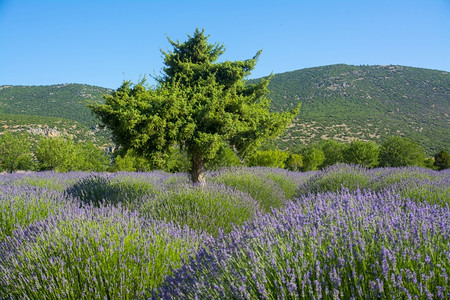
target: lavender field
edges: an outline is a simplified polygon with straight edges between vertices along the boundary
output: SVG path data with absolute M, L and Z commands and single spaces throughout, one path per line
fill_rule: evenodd
M 349 165 L 336 165 L 322 171 L 301 173 L 269 168 L 230 168 L 206 174 L 207 186 L 191 186 L 187 173 L 171 174 L 156 171 L 148 173 L 56 173 L 0 174 L 0 299 L 286 299 L 450 299 L 450 172 L 415 168 L 390 168 L 370 169 Z

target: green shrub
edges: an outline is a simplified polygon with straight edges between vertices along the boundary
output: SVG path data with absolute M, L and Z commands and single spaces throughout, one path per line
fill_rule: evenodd
M 257 171 L 257 168 L 249 169 L 241 168 L 243 169 L 228 169 L 221 172 L 215 176 L 209 178 L 209 181 L 223 184 L 241 191 L 249 193 L 253 199 L 257 201 L 265 212 L 270 212 L 274 208 L 282 207 L 287 199 L 285 194 L 280 185 L 271 179 Z
M 141 214 L 156 219 L 173 222 L 182 225 L 186 225 L 193 229 L 203 231 L 213 235 L 217 235 L 221 229 L 228 233 L 235 225 L 239 225 L 252 218 L 255 213 L 260 211 L 258 203 L 247 194 L 222 185 L 210 183 L 205 187 L 194 186 L 187 184 L 162 190 L 156 195 L 142 199 L 138 209 Z
M 380 166 L 389 167 L 416 166 L 424 166 L 425 154 L 424 149 L 416 143 L 413 142 L 407 138 L 403 138 L 398 136 L 393 136 L 386 139 L 381 146 L 380 152 L 379 154 Z
M 354 141 L 346 147 L 343 152 L 344 162 L 348 164 L 358 164 L 370 168 L 376 167 L 378 164 L 379 150 L 379 146 L 373 142 Z
M 338 192 L 343 188 L 353 191 L 359 189 L 363 189 L 368 187 L 370 183 L 370 177 L 367 173 L 367 171 L 364 167 L 357 165 L 337 164 L 326 168 L 308 179 L 299 189 L 299 194 L 305 195 L 311 193 Z
M 434 159 L 434 166 L 439 170 L 449 169 L 450 167 L 450 155 L 444 150 L 441 151 L 435 154 Z
M 138 178 L 134 178 L 121 175 L 115 177 L 99 175 L 94 175 L 83 179 L 82 179 L 67 189 L 67 193 L 84 204 L 92 204 L 98 207 L 103 204 L 110 204 L 115 205 L 119 203 L 126 204 L 131 204 L 136 201 L 141 197 L 155 192 L 155 183 L 150 180 L 145 180 Z
M 302 151 L 303 161 L 303 165 L 302 170 L 305 171 L 311 171 L 318 170 L 320 165 L 322 165 L 325 159 L 325 156 L 322 150 L 314 146 L 310 146 L 308 147 Z
M 247 165 L 251 167 L 254 166 L 258 166 L 278 168 L 284 168 L 287 160 L 289 157 L 289 153 L 285 151 L 275 150 L 267 150 L 265 151 L 257 151 L 252 154 L 247 160 Z

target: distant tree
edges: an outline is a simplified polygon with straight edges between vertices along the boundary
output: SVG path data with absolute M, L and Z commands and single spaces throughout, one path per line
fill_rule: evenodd
M 309 146 L 302 151 L 303 161 L 303 165 L 302 170 L 305 171 L 311 171 L 318 170 L 320 165 L 322 165 L 325 159 L 325 156 L 322 150 L 318 147 L 314 145 L 310 146 Z
M 192 36 L 188 36 L 188 40 L 182 43 L 169 40 L 174 51 L 163 52 L 164 60 L 163 76 L 159 78 L 157 86 L 153 88 L 146 88 L 143 81 L 133 86 L 130 82 L 124 82 L 121 87 L 111 95 L 105 95 L 106 104 L 90 104 L 91 109 L 111 131 L 115 142 L 126 150 L 131 149 L 146 157 L 158 166 L 163 166 L 171 148 L 177 146 L 186 151 L 191 163 L 190 169 L 192 182 L 204 182 L 203 175 L 206 163 L 215 157 L 222 146 L 228 146 L 242 157 L 254 152 L 263 140 L 277 137 L 299 112 L 300 106 L 286 113 L 271 113 L 269 109 L 270 101 L 266 96 L 269 79 L 263 79 L 257 84 L 246 84 L 245 79 L 255 67 L 260 51 L 254 58 L 243 61 L 215 62 L 224 52 L 224 45 L 210 44 L 204 32 L 197 29 Z
M 424 167 L 429 169 L 433 169 L 434 170 L 438 168 L 434 165 L 434 157 L 427 157 L 426 159 L 425 157 L 424 163 Z
M 243 164 L 239 158 L 236 154 L 230 147 L 226 146 L 221 146 L 217 153 L 215 157 L 211 159 L 206 162 L 206 169 L 211 170 L 218 170 L 222 167 L 227 167 L 240 166 Z
M 89 141 L 81 144 L 76 144 L 74 151 L 75 151 L 75 158 L 74 162 L 76 170 L 102 172 L 106 170 L 110 163 L 109 158 L 103 150 L 93 144 L 93 143 Z
M 442 150 L 435 154 L 434 159 L 434 166 L 439 170 L 449 169 L 450 167 L 450 155 L 444 150 Z
M 397 136 L 391 136 L 384 141 L 381 146 L 380 151 L 379 158 L 380 162 L 380 166 L 387 167 L 414 166 L 424 166 L 425 154 L 424 150 L 421 146 L 416 143 L 412 142 L 410 139 Z
M 46 137 L 40 139 L 35 150 L 35 154 L 38 161 L 38 166 L 39 170 L 53 170 L 58 172 L 77 171 L 105 171 L 109 164 L 109 160 L 104 151 L 98 148 L 93 144 L 89 142 L 82 144 L 75 144 L 73 140 L 62 137 L 56 137 L 52 138 Z
M 332 139 L 330 139 L 325 141 L 320 144 L 320 149 L 323 151 L 325 158 L 321 166 L 319 167 L 324 168 L 335 164 L 344 162 L 344 158 L 343 153 L 344 153 L 345 145 L 344 144 Z
M 38 161 L 38 166 L 39 170 L 52 170 L 60 172 L 65 172 L 69 171 L 74 170 L 74 162 L 73 164 L 75 154 L 74 150 L 73 150 L 75 146 L 72 140 L 67 140 L 61 137 L 47 138 L 49 137 L 42 137 L 38 142 L 35 152 L 36 157 Z
M 138 170 L 136 169 L 135 164 L 135 159 L 130 155 L 121 155 L 119 154 L 115 156 L 113 165 L 110 167 L 109 171 L 115 172 L 120 171 L 134 172 Z
M 376 143 L 372 142 L 354 141 L 348 145 L 345 149 L 343 153 L 344 158 L 344 162 L 351 164 L 357 164 L 365 166 L 370 168 L 378 166 L 379 147 Z
M 10 173 L 12 173 L 18 170 L 28 170 L 33 168 L 32 158 L 31 143 L 29 137 L 23 134 L 14 134 L 10 132 L 6 131 L 4 134 L 0 135 L 0 170 L 5 170 Z
M 290 153 L 288 158 L 286 162 L 286 167 L 288 170 L 295 171 L 299 171 L 303 166 L 303 157 L 301 154 L 291 153 Z
M 123 151 L 123 148 L 114 153 L 113 165 L 110 167 L 110 171 L 116 172 L 119 171 L 137 172 L 135 171 L 142 172 L 149 171 L 153 169 L 150 161 L 143 157 L 137 154 L 131 149 L 127 151 Z
M 285 151 L 278 150 L 277 148 L 273 150 L 260 151 L 256 151 L 248 157 L 247 162 L 248 166 L 261 166 L 279 168 L 285 168 L 286 162 L 289 157 L 289 153 Z

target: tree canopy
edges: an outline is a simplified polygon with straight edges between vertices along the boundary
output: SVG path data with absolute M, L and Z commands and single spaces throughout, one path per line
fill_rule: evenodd
M 384 167 L 390 167 L 413 166 L 424 166 L 425 154 L 424 149 L 419 145 L 408 138 L 404 138 L 399 136 L 391 136 L 386 139 L 381 146 L 379 157 L 380 159 L 380 165 Z
M 123 149 L 132 149 L 141 155 L 148 157 L 157 166 L 163 163 L 172 146 L 176 146 L 186 150 L 192 163 L 191 174 L 193 182 L 201 182 L 205 163 L 214 158 L 221 147 L 228 146 L 240 156 L 245 156 L 255 150 L 264 140 L 277 137 L 299 112 L 300 104 L 288 112 L 274 113 L 269 112 L 270 102 L 267 97 L 269 77 L 255 84 L 248 84 L 246 78 L 254 68 L 260 54 L 260 50 L 253 58 L 242 61 L 232 61 L 216 62 L 224 52 L 224 46 L 220 44 L 210 44 L 203 30 L 196 29 L 192 36 L 188 35 L 188 41 L 182 42 L 169 40 L 174 50 L 163 52 L 165 65 L 155 87 L 146 87 L 144 81 L 136 84 L 125 81 L 119 89 L 110 95 L 105 95 L 105 104 L 90 104 L 91 109 L 112 132 L 114 141 Z

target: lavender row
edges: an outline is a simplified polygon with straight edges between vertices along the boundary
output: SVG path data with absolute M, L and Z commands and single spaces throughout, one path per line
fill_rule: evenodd
M 8 237 L 0 246 L 0 299 L 129 299 L 144 296 L 146 289 L 158 286 L 163 281 L 164 276 L 180 266 L 189 255 L 195 252 L 200 243 L 209 240 L 208 235 L 199 235 L 188 228 L 183 228 L 177 225 L 161 223 L 153 220 L 140 218 L 136 212 L 130 212 L 122 207 L 104 206 L 100 208 L 73 205 L 46 219 L 32 224 L 28 227 L 15 229 L 13 237 Z
M 426 201 L 445 206 L 450 204 L 450 171 L 435 171 L 416 167 L 367 169 L 361 166 L 355 165 L 340 164 L 329 167 L 322 171 L 316 173 L 299 186 L 298 195 L 306 195 L 313 193 L 336 192 L 344 188 L 346 188 L 353 191 L 357 189 L 368 189 L 377 191 L 381 191 L 387 188 L 399 191 L 403 197 L 409 198 L 418 201 Z
M 154 295 L 154 299 L 351 299 L 373 298 L 394 299 L 405 299 L 418 297 L 422 299 L 449 299 L 450 292 L 450 209 L 425 203 L 418 203 L 387 191 L 382 192 L 360 191 L 350 192 L 344 190 L 338 193 L 329 193 L 306 196 L 288 203 L 285 209 L 275 211 L 271 214 L 259 214 L 253 221 L 233 231 L 228 235 L 222 235 L 207 246 L 198 251 L 196 257 L 169 277 Z
M 50 190 L 33 186 L 0 185 L 0 241 L 11 235 L 16 228 L 26 226 L 36 221 L 42 220 L 54 214 L 67 205 L 71 205 L 74 200 L 62 192 L 54 190 Z

